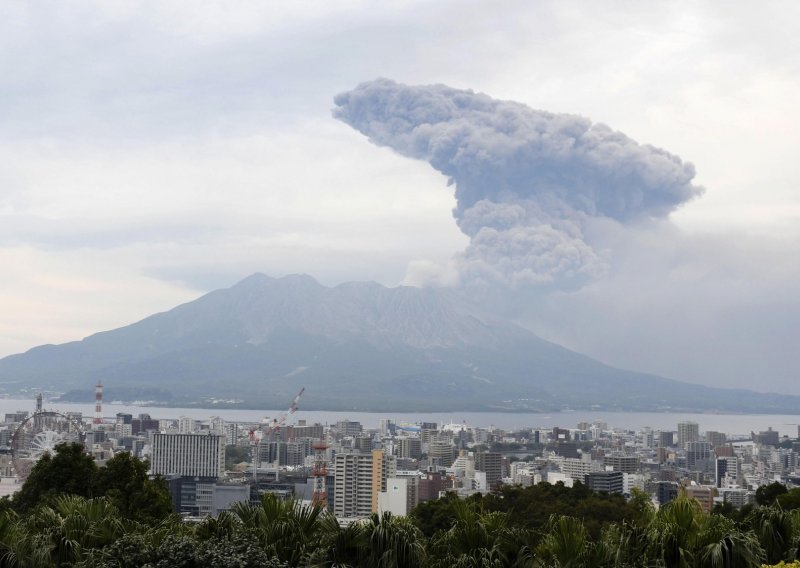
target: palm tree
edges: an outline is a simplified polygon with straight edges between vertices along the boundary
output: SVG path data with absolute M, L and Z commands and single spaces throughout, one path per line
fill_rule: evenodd
M 487 567 L 525 566 L 531 562 L 530 541 L 530 533 L 523 529 L 513 529 L 509 527 L 509 514 L 500 512 L 484 513 L 479 505 L 460 500 L 452 502 L 455 516 L 451 529 L 435 534 L 430 543 L 430 566 Z
M 697 501 L 682 495 L 675 500 L 660 508 L 650 525 L 648 549 L 652 558 L 669 568 L 689 568 L 694 566 L 694 551 L 704 514 Z
M 636 523 L 623 522 L 621 523 L 613 523 L 604 527 L 600 538 L 591 549 L 589 565 L 620 568 L 644 567 L 648 565 L 647 557 L 648 539 L 648 533 L 646 527 Z
M 759 566 L 764 557 L 762 548 L 755 533 L 742 529 L 732 520 L 720 515 L 709 515 L 704 512 L 697 501 L 688 498 L 684 495 L 659 510 L 650 526 L 648 554 L 650 560 L 668 568 L 700 567 L 705 568 L 730 568 Z
M 234 504 L 231 512 L 245 528 L 253 530 L 270 556 L 276 557 L 293 565 L 298 565 L 309 557 L 316 549 L 322 534 L 322 521 L 327 513 L 320 507 L 307 507 L 294 500 L 283 501 L 271 494 L 265 494 L 258 505 L 242 502 Z
M 372 568 L 415 568 L 422 565 L 425 556 L 421 531 L 407 517 L 397 517 L 385 511 L 382 515 L 374 514 L 363 525 L 368 550 L 367 555 L 360 565 Z
M 537 550 L 538 560 L 548 566 L 559 568 L 580 568 L 588 565 L 590 548 L 590 544 L 587 532 L 581 520 L 573 517 L 553 515 L 549 520 L 545 535 Z
M 324 515 L 320 524 L 321 538 L 317 547 L 308 558 L 308 565 L 313 566 L 327 566 L 343 568 L 359 566 L 366 555 L 367 545 L 367 531 L 364 523 L 352 522 L 343 527 L 333 515 Z
M 0 567 L 35 567 L 72 565 L 87 557 L 92 550 L 101 548 L 113 542 L 125 533 L 126 528 L 114 506 L 106 498 L 88 499 L 75 495 L 63 495 L 56 498 L 52 506 L 41 506 L 22 518 L 7 512 L 0 521 L 0 532 L 2 540 L 2 554 L 0 558 Z
M 800 527 L 796 522 L 793 513 L 782 510 L 778 505 L 770 507 L 758 507 L 753 510 L 746 520 L 746 525 L 750 527 L 757 537 L 766 555 L 766 561 L 773 564 L 785 560 L 794 560 L 796 554 L 798 534 Z
M 755 534 L 751 531 L 741 531 L 732 520 L 720 515 L 705 515 L 697 539 L 695 558 L 695 565 L 702 568 L 747 568 L 760 565 L 764 557 L 763 551 Z
M 234 514 L 228 511 L 223 511 L 216 517 L 208 516 L 195 527 L 194 535 L 201 540 L 207 540 L 213 538 L 223 538 L 230 539 L 242 529 L 243 525 L 240 519 Z
M 0 516 L 0 568 L 38 568 L 52 565 L 49 546 L 41 546 L 36 534 L 28 531 L 19 517 L 15 512 L 9 510 L 3 512 Z

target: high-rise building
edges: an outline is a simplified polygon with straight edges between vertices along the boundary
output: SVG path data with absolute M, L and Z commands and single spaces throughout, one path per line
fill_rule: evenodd
M 386 456 L 382 450 L 376 450 L 371 453 L 359 453 L 339 454 L 335 455 L 334 468 L 333 513 L 340 518 L 352 518 L 365 517 L 377 511 L 377 505 L 378 493 L 385 490 L 386 478 L 395 475 L 393 456 Z
M 726 445 L 727 437 L 725 433 L 713 431 L 707 431 L 705 434 L 705 441 L 711 444 L 712 448 L 720 447 Z
M 333 500 L 333 513 L 340 518 L 350 518 L 368 516 L 372 510 L 372 454 L 353 453 L 351 454 L 336 454 L 334 465 L 334 474 L 335 478 Z
M 739 479 L 739 463 L 737 457 L 716 457 L 715 478 L 715 483 L 717 488 L 721 488 L 726 476 L 735 481 Z
M 571 477 L 572 479 L 583 483 L 587 474 L 591 473 L 594 467 L 591 461 L 577 458 L 565 458 L 560 465 L 561 472 L 566 476 Z
M 486 476 L 486 483 L 489 489 L 493 489 L 501 483 L 502 479 L 502 454 L 493 452 L 479 452 L 475 454 L 475 471 L 485 472 Z
M 441 433 L 436 429 L 430 429 L 420 428 L 420 438 L 423 444 L 428 444 L 432 441 L 438 439 Z
M 691 441 L 686 443 L 686 452 L 687 468 L 691 470 L 700 471 L 710 471 L 710 463 L 712 459 L 712 447 L 710 443 L 698 441 Z
M 371 452 L 373 449 L 373 441 L 372 437 L 365 435 L 359 435 L 354 438 L 353 443 L 353 448 L 363 452 Z
M 156 475 L 171 475 L 216 478 L 223 475 L 225 462 L 225 436 L 210 434 L 170 434 L 154 433 L 152 441 L 151 472 Z
M 446 467 L 450 467 L 452 464 L 455 457 L 455 448 L 451 442 L 446 440 L 432 440 L 428 445 L 428 457 L 434 459 L 438 459 L 441 466 Z
M 181 416 L 178 421 L 178 432 L 182 434 L 190 434 L 196 431 L 196 423 L 194 419 L 185 416 Z
M 288 464 L 288 445 L 286 442 L 278 441 L 264 441 L 262 440 L 258 447 L 259 462 L 264 466 L 271 464 L 275 464 L 278 466 L 284 466 Z
M 677 446 L 682 449 L 686 449 L 686 445 L 690 442 L 695 442 L 699 440 L 699 423 L 688 421 L 678 423 L 678 431 Z
M 378 497 L 380 493 L 386 491 L 387 478 L 396 475 L 396 457 L 392 456 L 386 455 L 383 450 L 372 450 L 372 465 L 371 512 L 378 512 Z
M 398 457 L 403 458 L 419 459 L 422 454 L 422 447 L 421 440 L 417 437 L 406 436 L 408 437 L 401 437 L 397 439 L 397 453 Z

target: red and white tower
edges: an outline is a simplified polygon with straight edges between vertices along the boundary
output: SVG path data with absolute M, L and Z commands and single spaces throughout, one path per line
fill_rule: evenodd
M 95 408 L 95 414 L 93 424 L 98 425 L 102 423 L 102 408 L 103 386 L 101 381 L 98 381 L 95 392 L 96 403 Z
M 320 440 L 312 445 L 315 455 L 315 461 L 312 473 L 313 483 L 313 487 L 312 506 L 326 509 L 328 505 L 328 496 L 326 484 L 326 478 L 328 473 L 327 466 L 326 452 L 329 446 L 324 440 Z

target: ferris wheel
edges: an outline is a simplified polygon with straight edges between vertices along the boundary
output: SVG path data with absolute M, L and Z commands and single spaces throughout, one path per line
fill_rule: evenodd
M 53 411 L 37 411 L 23 421 L 16 429 L 11 439 L 11 446 L 12 464 L 17 477 L 22 480 L 26 478 L 37 461 L 46 454 L 52 455 L 55 451 L 56 446 L 62 443 L 81 443 L 83 439 L 83 432 L 80 424 L 61 413 Z

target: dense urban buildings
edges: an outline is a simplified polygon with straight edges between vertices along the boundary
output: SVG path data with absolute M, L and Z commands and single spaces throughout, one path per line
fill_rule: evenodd
M 502 484 L 532 485 L 539 483 L 584 484 L 596 491 L 632 495 L 636 490 L 650 496 L 656 506 L 670 502 L 682 492 L 698 501 L 708 511 L 717 503 L 740 507 L 753 502 L 756 488 L 777 480 L 791 487 L 800 485 L 800 440 L 771 429 L 738 436 L 714 430 L 703 431 L 697 422 L 679 421 L 673 429 L 619 429 L 600 420 L 544 429 L 533 425 L 516 430 L 431 422 L 399 423 L 385 417 L 374 429 L 355 420 L 340 420 L 331 425 L 307 424 L 304 420 L 238 423 L 214 415 L 205 420 L 182 416 L 171 419 L 154 419 L 146 414 L 117 413 L 113 418 L 85 420 L 79 412 L 61 416 L 65 424 L 53 426 L 51 414 L 22 411 L 7 414 L 0 430 L 0 443 L 7 447 L 5 458 L 0 451 L 0 490 L 7 495 L 17 490 L 24 460 L 12 459 L 26 453 L 24 448 L 11 452 L 15 430 L 28 432 L 24 440 L 65 439 L 65 425 L 80 425 L 75 435 L 100 464 L 122 450 L 149 460 L 151 474 L 166 478 L 176 510 L 190 516 L 216 515 L 240 501 L 256 500 L 263 492 L 326 506 L 341 519 L 362 518 L 384 510 L 404 516 L 418 504 L 450 492 L 462 497 L 490 491 Z M 60 429 L 58 435 L 44 432 L 49 428 Z

